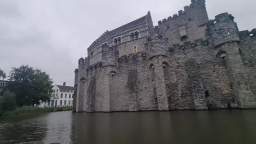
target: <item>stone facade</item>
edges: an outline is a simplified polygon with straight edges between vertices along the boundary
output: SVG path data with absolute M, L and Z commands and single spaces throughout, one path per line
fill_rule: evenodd
M 159 21 L 158 25 L 154 26 L 151 18 L 150 13 L 143 17 L 111 31 L 107 31 L 88 48 L 88 57 L 79 59 L 79 64 L 78 68 L 75 72 L 75 101 L 74 112 L 102 112 L 125 111 L 176 110 L 196 110 L 219 109 L 246 108 L 256 108 L 256 30 L 240 32 L 236 24 L 232 15 L 225 13 L 216 16 L 214 20 L 209 20 L 205 4 L 205 0 L 192 0 L 191 4 L 175 15 L 166 19 Z

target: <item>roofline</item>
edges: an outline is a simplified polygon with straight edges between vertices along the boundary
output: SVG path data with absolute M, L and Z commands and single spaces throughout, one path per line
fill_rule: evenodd
M 149 15 L 151 17 L 150 11 L 149 10 L 147 14 L 132 21 L 128 23 L 122 25 L 116 28 L 109 31 L 107 30 L 105 33 L 111 32 L 115 30 L 123 27 L 130 24 L 135 21 L 139 20 L 143 18 L 147 18 Z
M 153 23 L 150 11 L 148 11 L 147 14 L 141 17 L 129 22 L 130 23 L 127 23 L 116 28 L 111 30 L 107 30 L 102 34 L 94 41 L 93 42 L 88 48 L 90 50 L 99 39 L 105 35 L 111 34 L 111 32 L 113 32 L 118 29 L 131 24 L 132 23 L 141 19 L 145 18 L 145 21 L 148 25 L 149 23 L 152 24 L 153 27 Z

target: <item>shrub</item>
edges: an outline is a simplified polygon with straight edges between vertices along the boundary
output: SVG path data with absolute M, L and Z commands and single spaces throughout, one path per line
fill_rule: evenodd
M 9 91 L 5 91 L 3 94 L 3 96 L 1 96 L 0 101 L 0 111 L 5 112 L 3 111 L 8 111 L 15 110 L 16 108 L 16 98 L 15 94 Z

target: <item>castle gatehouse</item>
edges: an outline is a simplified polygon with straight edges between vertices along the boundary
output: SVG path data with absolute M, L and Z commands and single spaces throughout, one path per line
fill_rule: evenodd
M 78 69 L 75 70 L 75 86 L 74 111 L 79 112 L 107 112 L 120 111 L 187 110 L 226 109 L 241 108 L 256 108 L 256 29 L 249 31 L 239 31 L 233 16 L 227 13 L 223 13 L 216 16 L 214 20 L 209 20 L 205 4 L 205 0 L 192 0 L 191 4 L 176 14 L 163 20 L 159 21 L 157 26 L 153 25 L 150 13 L 136 20 L 111 31 L 107 31 L 94 41 L 88 49 L 88 57 L 79 59 Z

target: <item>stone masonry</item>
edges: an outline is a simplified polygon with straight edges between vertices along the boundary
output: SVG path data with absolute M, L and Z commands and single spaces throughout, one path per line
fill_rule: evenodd
M 79 59 L 78 69 L 75 70 L 75 89 L 74 112 L 105 112 L 128 111 L 145 111 L 192 110 L 224 109 L 243 108 L 256 108 L 256 29 L 249 31 L 239 31 L 233 16 L 227 13 L 223 13 L 216 16 L 214 20 L 209 20 L 205 4 L 205 0 L 192 0 L 190 5 L 171 17 L 159 21 L 157 26 L 153 25 L 150 13 L 132 22 L 111 31 L 107 31 L 94 42 L 88 49 L 88 57 Z

